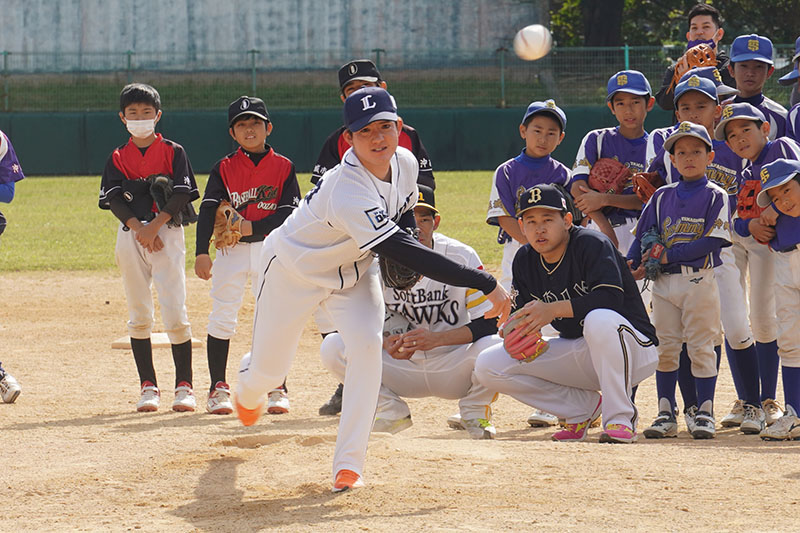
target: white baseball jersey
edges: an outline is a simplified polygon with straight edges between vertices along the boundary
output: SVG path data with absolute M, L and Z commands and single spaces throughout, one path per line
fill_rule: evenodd
M 434 332 L 440 332 L 457 328 L 465 325 L 476 319 L 481 318 L 492 306 L 484 294 L 476 289 L 450 286 L 423 276 L 410 290 L 402 291 L 388 287 L 384 288 L 384 297 L 387 308 L 404 316 L 416 327 L 424 328 Z M 433 233 L 433 249 L 456 262 L 477 269 L 482 269 L 482 262 L 474 249 L 456 240 L 438 233 Z M 427 352 L 427 356 L 446 353 L 452 350 L 452 346 L 441 346 Z
M 293 264 L 298 276 L 307 281 L 331 289 L 344 289 L 353 286 L 372 263 L 374 259 L 370 249 L 389 237 L 400 229 L 395 222 L 401 214 L 413 208 L 418 198 L 417 179 L 419 165 L 413 153 L 399 146 L 391 163 L 392 183 L 381 181 L 363 167 L 351 148 L 346 152 L 340 164 L 324 174 L 318 183 L 281 227 L 270 235 L 277 257 L 286 264 Z

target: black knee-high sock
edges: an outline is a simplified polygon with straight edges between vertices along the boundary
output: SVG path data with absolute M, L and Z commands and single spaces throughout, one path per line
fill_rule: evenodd
M 221 339 L 208 335 L 207 338 L 207 350 L 208 364 L 211 381 L 211 386 L 210 390 L 213 391 L 216 383 L 221 382 L 226 383 L 226 369 L 229 352 L 230 339 Z
M 157 386 L 157 382 L 153 362 L 151 338 L 141 339 L 131 338 L 131 346 L 141 384 L 148 380 Z
M 192 350 L 191 339 L 181 344 L 171 344 L 172 353 L 176 371 L 175 378 L 176 388 L 179 383 L 184 381 L 192 385 Z

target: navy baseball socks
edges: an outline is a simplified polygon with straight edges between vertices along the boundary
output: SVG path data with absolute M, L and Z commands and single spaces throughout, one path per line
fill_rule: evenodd
M 758 355 L 758 360 L 761 389 L 761 405 L 765 413 L 767 425 L 771 425 L 783 416 L 783 411 L 775 400 L 777 387 L 778 369 L 780 362 L 778 351 L 777 340 L 767 343 L 756 342 L 756 348 Z

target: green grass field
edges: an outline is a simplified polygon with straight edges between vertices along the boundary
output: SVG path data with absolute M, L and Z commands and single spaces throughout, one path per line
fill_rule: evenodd
M 111 212 L 100 210 L 97 205 L 100 176 L 66 177 L 29 177 L 17 184 L 15 200 L 10 204 L 0 204 L 0 209 L 8 219 L 8 227 L 0 239 L 0 271 L 95 270 L 115 269 L 114 250 L 118 222 Z M 453 172 L 437 172 L 437 206 L 443 215 L 440 231 L 474 247 L 488 268 L 499 268 L 503 249 L 496 242 L 496 228 L 488 226 L 485 222 L 492 173 L 487 171 Z M 195 242 L 195 225 L 186 227 L 187 269 L 193 273 Z M 298 177 L 303 194 L 311 187 L 309 180 L 310 174 L 300 174 Z M 204 190 L 207 176 L 197 176 L 200 191 Z

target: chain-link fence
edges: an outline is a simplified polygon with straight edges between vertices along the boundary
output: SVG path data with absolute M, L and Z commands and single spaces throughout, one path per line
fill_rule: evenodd
M 165 108 L 171 110 L 203 110 L 224 109 L 230 101 L 245 93 L 264 98 L 269 108 L 299 109 L 310 108 L 334 108 L 340 105 L 336 72 L 341 65 L 352 58 L 340 51 L 324 50 L 269 51 L 249 50 L 236 52 L 161 53 L 128 51 L 98 54 L 2 52 L 2 96 L 0 111 L 27 112 L 93 111 L 117 109 L 120 87 L 131 81 L 149 82 L 160 91 Z M 559 105 L 592 105 L 604 101 L 607 78 L 616 71 L 628 68 L 642 71 L 649 79 L 654 90 L 658 90 L 666 67 L 684 52 L 683 47 L 612 47 L 608 48 L 555 48 L 543 59 L 531 62 L 519 60 L 510 50 L 442 51 L 408 54 L 401 50 L 372 50 L 368 55 L 375 61 L 397 100 L 404 108 L 457 107 L 521 107 L 533 100 L 554 98 Z M 776 45 L 775 50 L 775 73 L 765 86 L 765 94 L 787 106 L 791 88 L 778 86 L 777 78 L 792 69 L 793 45 Z

